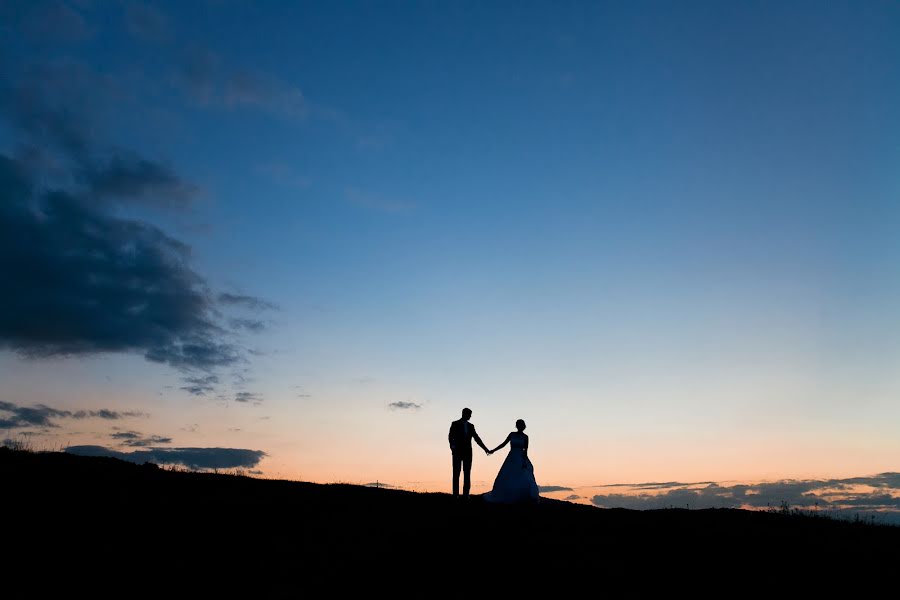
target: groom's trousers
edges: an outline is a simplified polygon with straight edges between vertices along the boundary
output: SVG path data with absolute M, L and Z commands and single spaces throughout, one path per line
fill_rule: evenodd
M 469 496 L 471 484 L 472 450 L 469 449 L 460 451 L 458 450 L 453 452 L 453 496 L 459 496 L 459 481 L 460 469 L 462 468 L 464 476 L 463 493 L 465 497 Z

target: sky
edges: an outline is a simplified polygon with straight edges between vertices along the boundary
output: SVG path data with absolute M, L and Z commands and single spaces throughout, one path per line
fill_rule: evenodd
M 38 449 L 63 449 L 318 482 L 382 483 L 412 490 L 449 490 L 448 425 L 468 406 L 481 437 L 492 447 L 525 418 L 536 476 L 547 492 L 597 505 L 620 502 L 616 484 L 639 494 L 675 491 L 696 500 L 769 493 L 808 501 L 811 489 L 854 492 L 856 501 L 900 509 L 900 370 L 900 5 L 892 2 L 336 2 L 330 3 L 11 0 L 0 4 L 0 433 Z M 502 459 L 475 455 L 475 492 L 488 490 Z

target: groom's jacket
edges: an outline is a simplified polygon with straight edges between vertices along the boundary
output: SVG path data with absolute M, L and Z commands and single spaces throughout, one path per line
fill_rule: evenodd
M 474 438 L 479 444 L 483 446 L 483 442 L 476 432 L 473 424 L 460 419 L 451 423 L 448 437 L 451 450 L 455 453 L 471 453 L 472 449 L 472 439 Z

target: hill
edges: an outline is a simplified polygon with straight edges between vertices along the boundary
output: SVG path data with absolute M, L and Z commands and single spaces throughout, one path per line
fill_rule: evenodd
M 481 595 L 486 589 L 526 590 L 557 595 L 569 590 L 663 589 L 705 584 L 723 577 L 732 583 L 764 585 L 788 582 L 805 588 L 859 578 L 863 585 L 896 569 L 900 555 L 900 528 L 819 518 L 728 509 L 637 511 L 595 508 L 548 500 L 536 506 L 494 506 L 475 497 L 465 504 L 448 496 L 335 484 L 328 485 L 175 471 L 99 457 L 83 457 L 60 453 L 32 453 L 0 448 L 0 478 L 2 482 L 4 590 L 14 597 L 54 597 L 62 590 L 86 592 L 91 596 L 219 595 L 260 597 L 341 596 L 352 591 L 410 597 Z

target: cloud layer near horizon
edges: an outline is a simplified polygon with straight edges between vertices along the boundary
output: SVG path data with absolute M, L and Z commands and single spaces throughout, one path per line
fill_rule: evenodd
M 259 450 L 228 448 L 153 448 L 128 452 L 117 451 L 101 446 L 89 445 L 67 447 L 66 452 L 82 456 L 98 456 L 115 458 L 139 464 L 150 463 L 170 465 L 181 465 L 193 469 L 253 468 L 268 454 Z
M 595 494 L 590 498 L 593 505 L 606 508 L 653 509 L 672 508 L 762 508 L 788 506 L 808 509 L 816 507 L 841 511 L 847 510 L 868 514 L 881 512 L 900 523 L 900 473 L 888 472 L 870 476 L 817 480 L 786 480 L 745 484 L 723 485 L 713 482 L 691 483 L 666 482 L 629 485 L 621 484 L 600 487 L 629 488 L 626 493 Z

